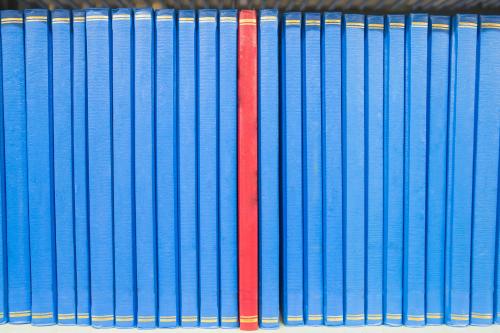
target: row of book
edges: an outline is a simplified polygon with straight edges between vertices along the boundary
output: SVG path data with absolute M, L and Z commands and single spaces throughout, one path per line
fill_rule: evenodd
M 0 318 L 0 322 L 131 327 L 206 327 L 277 328 L 281 320 L 288 325 L 486 325 L 500 322 L 500 236 L 498 203 L 500 130 L 500 16 L 463 14 L 452 17 L 422 14 L 375 15 L 238 10 L 98 9 L 72 10 L 0 11 L 0 131 Z

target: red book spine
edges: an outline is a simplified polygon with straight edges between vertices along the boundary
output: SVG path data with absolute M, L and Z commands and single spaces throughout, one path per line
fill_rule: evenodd
M 239 238 L 238 242 L 239 256 L 239 306 L 240 326 L 241 330 L 258 330 L 258 159 L 257 94 L 257 40 L 256 13 L 252 10 L 241 10 L 239 18 L 238 56 L 238 230 Z

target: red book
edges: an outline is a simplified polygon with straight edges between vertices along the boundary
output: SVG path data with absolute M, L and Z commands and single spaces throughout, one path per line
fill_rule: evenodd
M 238 242 L 239 258 L 239 306 L 240 326 L 241 330 L 258 330 L 258 159 L 257 95 L 257 38 L 256 13 L 252 10 L 241 10 L 239 18 L 238 56 L 238 230 L 239 238 Z

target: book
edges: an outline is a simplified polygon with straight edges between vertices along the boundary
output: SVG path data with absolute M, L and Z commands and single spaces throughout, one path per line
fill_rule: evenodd
M 194 327 L 199 325 L 198 278 L 198 249 L 197 178 L 197 106 L 197 63 L 196 48 L 197 44 L 196 25 L 196 12 L 191 10 L 179 10 L 178 15 L 178 66 L 177 70 L 178 80 L 177 92 L 178 96 L 178 129 L 178 188 L 179 210 L 178 214 L 179 232 L 179 270 L 180 274 L 179 293 L 181 317 L 181 327 Z
M 475 106 L 477 27 L 477 16 L 470 14 L 460 14 L 455 16 L 453 21 L 454 29 L 451 40 L 450 69 L 450 78 L 448 136 L 448 160 L 447 193 L 446 264 L 445 268 L 446 276 L 446 309 L 445 319 L 447 324 L 453 326 L 464 326 L 469 324 L 470 308 L 471 237 L 472 221 L 473 181 L 474 158 Z
M 177 149 L 176 76 L 176 51 L 177 47 L 176 20 L 176 11 L 164 9 L 156 12 L 156 130 L 156 170 L 157 230 L 158 302 L 158 327 L 174 327 L 178 326 L 179 300 L 177 292 L 178 281 L 178 242 L 177 237 L 178 233 L 177 166 Z
M 384 324 L 395 326 L 402 325 L 403 297 L 403 218 L 404 176 L 404 91 L 405 19 L 403 15 L 387 15 L 385 24 L 386 32 L 384 43 L 384 98 L 385 102 L 384 111 L 384 288 Z
M 218 144 L 219 156 L 219 167 L 218 171 L 219 187 L 219 237 L 220 323 L 221 327 L 226 328 L 238 327 L 238 280 L 237 205 L 237 42 L 238 26 L 237 22 L 238 10 L 220 10 L 219 15 L 219 112 L 218 118 L 219 122 Z
M 365 78 L 364 68 L 365 56 L 364 36 L 365 32 L 365 16 L 357 14 L 345 14 L 344 19 L 345 36 L 343 40 L 343 53 L 341 58 L 345 59 L 342 66 L 343 97 L 342 101 L 343 151 L 343 179 L 345 183 L 343 196 L 344 213 L 343 217 L 344 229 L 344 265 L 345 289 L 344 293 L 345 311 L 345 325 L 361 325 L 365 323 L 365 263 L 365 163 L 365 98 L 364 94 Z
M 57 323 L 56 313 L 57 297 L 56 282 L 55 245 L 53 166 L 52 125 L 52 95 L 51 51 L 49 27 L 49 12 L 45 10 L 26 10 L 24 14 L 25 18 L 25 54 L 26 76 L 26 96 L 28 183 L 29 207 L 30 249 L 31 280 L 32 292 L 31 296 L 32 318 L 32 325 L 48 325 Z
M 304 186 L 303 188 L 304 202 L 304 311 L 305 323 L 309 325 L 318 325 L 323 323 L 323 252 L 322 243 L 323 239 L 322 210 L 322 113 L 321 97 L 322 95 L 321 76 L 321 15 L 317 13 L 305 13 L 304 18 L 304 37 L 302 41 L 303 53 L 302 65 L 303 69 L 303 175 Z
M 500 62 L 497 56 L 499 49 L 495 41 L 498 40 L 500 24 L 500 16 L 479 16 L 479 26 L 477 70 L 477 88 L 474 172 L 472 245 L 470 319 L 471 325 L 489 325 L 493 324 L 495 285 L 495 269 L 498 265 L 496 255 L 496 246 L 498 199 L 498 182 L 500 130 L 500 117 L 498 112 L 492 111 L 491 105 L 500 105 L 500 96 L 493 83 L 500 73 Z
M 430 15 L 429 20 L 430 27 L 429 34 L 429 42 L 428 46 L 430 54 L 428 68 L 428 123 L 427 146 L 427 220 L 426 275 L 426 325 L 443 324 L 444 314 L 444 283 L 445 243 L 446 199 L 447 146 L 449 57 L 450 21 L 449 16 L 440 16 Z
M 281 236 L 282 258 L 281 264 L 282 268 L 282 306 L 283 321 L 287 325 L 300 325 L 304 324 L 303 311 L 304 294 L 303 289 L 303 256 L 304 252 L 303 245 L 303 185 L 302 174 L 303 170 L 302 159 L 302 71 L 301 58 L 302 18 L 300 12 L 288 12 L 283 15 L 281 35 L 282 48 L 281 65 L 281 159 L 281 199 L 282 231 Z
M 2 166 L 0 169 L 0 214 L 1 212 L 0 221 L 0 325 L 8 322 L 8 289 L 7 282 L 8 278 L 7 265 L 7 258 L 6 211 L 5 174 L 5 160 L 4 137 L 2 134 L 0 137 L 0 166 Z M 3 74 L 2 57 L 1 28 L 0 30 L 0 116 L 0 129 L 1 133 L 4 133 L 4 122 L 3 99 Z M 0 17 L 0 24 L 1 22 L 1 15 Z
M 133 67 L 135 72 L 134 81 L 134 101 L 135 105 L 134 132 L 134 147 L 135 211 L 136 237 L 137 285 L 137 327 L 142 328 L 156 328 L 157 316 L 157 275 L 156 256 L 157 252 L 156 239 L 156 230 L 155 147 L 154 60 L 154 12 L 150 9 L 134 9 L 134 43 L 135 59 Z
M 404 249 L 404 302 L 403 306 L 404 322 L 406 326 L 425 326 L 425 282 L 426 270 L 425 266 L 426 222 L 427 140 L 427 96 L 428 68 L 427 64 L 428 54 L 428 14 L 410 14 L 407 18 L 406 43 L 405 80 L 405 183 Z
M 335 326 L 344 325 L 344 304 L 343 300 L 344 288 L 343 243 L 343 205 L 342 148 L 342 80 L 337 79 L 342 77 L 342 45 L 341 28 L 342 14 L 337 12 L 326 12 L 323 16 L 322 57 L 322 99 L 323 117 L 322 121 L 323 127 L 322 131 L 323 167 L 323 241 L 324 299 L 324 325 Z
M 5 176 L 7 253 L 8 318 L 10 323 L 31 323 L 31 280 L 28 193 L 27 127 L 26 97 L 25 86 L 25 40 L 23 12 L 14 10 L 4 10 L 0 12 L 2 53 L 4 138 L 5 154 Z
M 241 10 L 239 17 L 238 54 L 238 230 L 239 284 L 239 307 L 240 329 L 245 330 L 258 330 L 258 212 L 259 208 L 258 199 L 258 131 L 257 86 L 258 65 L 257 60 L 257 31 L 256 12 L 252 10 Z
M 279 234 L 280 230 L 279 193 L 279 39 L 278 30 L 279 26 L 278 11 L 273 9 L 267 9 L 259 11 L 259 39 L 258 48 L 259 60 L 258 79 L 259 85 L 258 112 L 258 151 L 259 161 L 258 165 L 259 175 L 258 185 L 259 191 L 259 308 L 259 325 L 263 328 L 279 328 L 279 285 L 280 281 L 279 274 Z
M 131 9 L 117 9 L 112 11 L 112 66 L 113 84 L 112 89 L 113 107 L 112 111 L 113 129 L 112 133 L 113 147 L 113 212 L 114 226 L 113 230 L 114 242 L 115 296 L 115 326 L 120 327 L 135 327 L 137 320 L 136 316 L 137 302 L 136 288 L 137 284 L 135 225 L 134 192 L 134 128 L 134 114 L 133 59 L 133 18 Z
M 114 299 L 113 216 L 112 165 L 112 106 L 111 99 L 112 93 L 111 76 L 112 60 L 110 18 L 109 9 L 88 9 L 86 13 L 87 84 L 88 168 L 89 222 L 91 294 L 91 322 L 94 327 L 110 327 L 114 325 L 114 316 L 115 312 Z
M 366 325 L 382 325 L 383 313 L 383 276 L 384 244 L 384 120 L 384 17 L 377 15 L 366 16 L 366 59 L 365 86 L 366 102 L 365 129 L 366 181 L 365 185 L 366 191 L 365 195 L 366 201 L 366 287 L 365 293 L 366 311 Z
M 54 180 L 55 228 L 57 270 L 58 321 L 60 325 L 76 324 L 75 263 L 74 238 L 73 179 L 72 123 L 71 56 L 71 13 L 67 10 L 53 10 L 51 19 L 52 33 L 52 71 L 53 117 L 53 145 Z

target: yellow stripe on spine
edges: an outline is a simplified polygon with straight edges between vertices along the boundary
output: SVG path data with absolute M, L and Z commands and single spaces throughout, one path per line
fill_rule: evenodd
M 427 313 L 426 316 L 428 319 L 441 319 L 443 318 L 443 314 L 439 313 Z
M 307 25 L 305 26 L 319 26 L 321 22 L 320 20 L 306 20 L 305 24 Z
M 171 15 L 160 15 L 156 17 L 157 21 L 171 21 L 173 18 L 173 16 Z
M 98 322 L 109 321 L 113 321 L 114 318 L 113 315 L 104 315 L 100 316 L 95 315 L 91 316 L 92 321 Z
M 109 17 L 105 15 L 94 15 L 90 16 L 87 16 L 86 19 L 88 21 L 108 21 L 109 19 Z
M 423 316 L 417 316 L 411 315 L 407 315 L 407 319 L 411 321 L 424 321 L 425 319 L 425 317 Z
M 362 22 L 347 22 L 346 25 L 346 27 L 355 28 L 364 28 L 364 23 Z
M 85 22 L 85 17 L 73 17 L 73 21 L 74 23 L 78 23 Z
M 190 23 L 194 22 L 194 18 L 188 17 L 180 17 L 179 19 L 179 23 Z
M 369 23 L 371 24 L 368 24 L 368 28 L 371 29 L 384 29 L 384 24 L 373 23 Z
M 463 28 L 477 28 L 477 23 L 473 22 L 459 22 L 458 25 L 458 27 Z
M 277 17 L 275 16 L 262 16 L 261 18 L 260 16 L 260 21 L 268 21 L 273 22 L 277 21 Z
M 289 19 L 287 20 L 286 21 L 286 25 L 299 25 L 301 24 L 301 20 L 299 19 Z
M 216 18 L 214 17 L 199 17 L 198 21 L 201 22 L 205 22 L 214 23 L 216 22 Z
M 52 21 L 53 24 L 64 23 L 68 23 L 70 22 L 70 18 L 53 18 Z
M 392 28 L 404 28 L 405 26 L 405 24 L 404 23 L 392 22 L 388 25 Z
M 256 23 L 256 19 L 250 18 L 251 19 L 240 18 L 239 22 L 242 23 Z
M 88 313 L 79 313 L 81 314 L 77 314 L 77 318 L 82 319 L 88 319 L 90 317 Z
M 431 25 L 433 29 L 438 29 L 447 30 L 449 29 L 449 25 L 447 24 L 434 23 Z
M 493 314 L 489 313 L 480 313 L 472 312 L 471 315 L 472 318 L 479 319 L 491 319 L 493 318 Z
M 389 319 L 401 319 L 402 317 L 402 315 L 400 314 L 386 314 L 386 318 Z
M 422 27 L 427 28 L 428 26 L 428 22 L 412 22 L 412 26 L 417 27 Z
M 240 321 L 240 323 L 253 323 L 258 321 L 257 318 L 251 318 L 247 319 L 241 318 Z
M 482 23 L 481 24 L 481 28 L 487 28 L 496 29 L 500 29 L 500 23 L 486 22 Z
M 325 24 L 330 25 L 330 24 L 335 25 L 340 25 L 341 21 L 340 19 L 325 19 Z
M 23 18 L 2 18 L 1 20 L 1 24 L 22 24 L 23 22 Z

